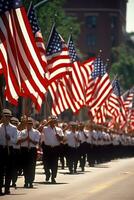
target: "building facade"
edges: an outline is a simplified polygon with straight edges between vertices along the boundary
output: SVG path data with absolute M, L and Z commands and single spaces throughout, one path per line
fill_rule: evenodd
M 112 47 L 118 46 L 120 44 L 124 41 L 124 37 L 126 32 L 126 14 L 127 0 L 114 0 L 110 1 L 106 0 L 67 0 L 64 7 L 67 14 L 77 17 L 80 24 L 81 32 L 78 38 L 78 47 L 83 54 L 85 58 L 91 56 L 96 55 L 100 49 L 103 51 L 103 58 L 106 59 L 110 59 L 111 61 L 111 53 Z

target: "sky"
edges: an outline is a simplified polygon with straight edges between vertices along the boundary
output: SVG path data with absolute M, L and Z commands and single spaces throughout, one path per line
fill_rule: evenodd
M 128 0 L 127 7 L 127 22 L 126 26 L 127 32 L 134 32 L 134 0 Z

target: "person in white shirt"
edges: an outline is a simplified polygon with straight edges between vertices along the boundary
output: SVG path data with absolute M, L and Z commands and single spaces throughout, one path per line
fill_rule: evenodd
M 33 119 L 30 117 L 28 117 L 26 123 L 26 127 L 25 129 L 21 131 L 20 135 L 20 139 L 19 137 L 17 144 L 20 144 L 21 146 L 21 151 L 22 167 L 23 169 L 25 182 L 24 187 L 27 188 L 31 188 L 33 187 L 33 183 L 35 176 L 36 159 L 37 157 L 37 146 L 39 143 L 40 139 L 40 135 L 39 131 L 33 128 Z
M 65 139 L 67 146 L 67 161 L 70 174 L 75 173 L 77 173 L 77 166 L 79 157 L 78 150 L 79 145 L 80 145 L 78 136 L 78 132 L 76 131 L 77 129 L 77 123 L 75 122 L 70 122 L 70 130 L 65 131 L 64 141 Z
M 6 194 L 10 194 L 10 185 L 12 177 L 13 167 L 13 145 L 16 143 L 17 139 L 17 128 L 11 124 L 10 125 L 10 120 L 12 115 L 11 111 L 8 109 L 3 109 L 2 116 L 2 118 L 0 126 L 0 195 Z M 5 177 L 5 186 L 4 184 L 5 189 L 4 194 L 2 190 L 4 177 Z
M 16 189 L 16 184 L 18 176 L 19 172 L 20 174 L 21 168 L 21 162 L 20 149 L 20 145 L 19 145 L 15 143 L 13 146 L 13 152 L 14 164 L 12 178 L 12 187 L 15 187 Z M 19 121 L 16 117 L 12 117 L 10 121 L 12 125 L 16 126 L 17 127 L 19 123 Z M 17 128 L 17 139 L 18 139 L 20 135 L 20 130 L 19 132 Z
M 83 122 L 80 122 L 78 125 L 78 136 L 80 143 L 79 152 L 80 166 L 83 172 L 85 169 L 86 160 L 87 146 L 87 140 L 88 136 L 87 136 L 85 131 L 84 128 L 85 126 Z
M 56 183 L 56 182 L 55 178 L 57 177 L 58 163 L 59 154 L 60 148 L 60 143 L 63 139 L 64 134 L 61 128 L 56 126 L 57 122 L 57 117 L 53 116 L 50 116 L 48 119 L 48 126 L 44 126 L 44 127 L 42 130 L 42 142 L 43 156 L 43 160 L 46 177 L 46 181 L 50 181 L 49 180 L 51 176 L 51 181 L 52 183 Z

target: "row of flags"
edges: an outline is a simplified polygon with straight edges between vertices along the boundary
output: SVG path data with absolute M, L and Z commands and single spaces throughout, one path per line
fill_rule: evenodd
M 101 124 L 107 124 L 108 127 L 113 127 L 116 123 L 120 124 L 120 128 L 122 128 L 129 124 L 134 130 L 134 120 L 133 101 L 134 91 L 132 90 L 128 92 L 125 98 L 122 97 L 120 91 L 120 86 L 118 80 L 116 79 L 111 82 L 109 75 L 107 72 L 107 66 L 103 62 L 100 55 L 95 58 L 91 58 L 81 63 L 76 52 L 72 36 L 70 36 L 67 45 L 56 29 L 55 23 L 53 26 L 50 35 L 47 47 L 45 47 L 43 38 L 37 19 L 35 9 L 32 3 L 31 3 L 27 14 L 24 7 L 22 4 L 21 0 L 0 0 L 0 73 L 3 73 L 5 78 L 6 84 L 5 92 L 6 98 L 10 103 L 17 105 L 19 96 L 27 97 L 31 98 L 37 110 L 40 110 L 43 101 L 45 101 L 45 96 L 49 91 L 53 100 L 52 107 L 52 115 L 60 115 L 64 110 L 71 109 L 73 113 L 78 113 L 82 107 L 87 107 L 90 119 L 96 123 Z

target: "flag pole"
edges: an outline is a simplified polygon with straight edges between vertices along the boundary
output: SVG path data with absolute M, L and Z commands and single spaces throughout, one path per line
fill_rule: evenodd
M 50 32 L 49 37 L 47 42 L 46 49 L 46 51 L 48 47 L 53 33 L 55 27 L 56 30 L 56 20 L 57 14 L 55 12 L 54 17 L 54 21 Z
M 34 5 L 36 6 L 33 6 L 36 8 L 47 2 L 49 0 L 43 0 L 38 3 Z
M 55 27 L 55 22 L 54 22 L 51 29 L 47 43 L 46 47 L 46 51 L 49 45 L 52 34 Z
M 29 14 L 29 12 L 33 3 L 31 0 L 27 13 L 27 17 Z

